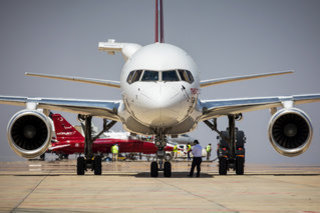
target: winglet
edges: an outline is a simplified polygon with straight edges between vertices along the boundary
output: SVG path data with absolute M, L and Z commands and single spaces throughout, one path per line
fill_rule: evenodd
M 215 85 L 227 83 L 239 81 L 255 79 L 260 78 L 275 76 L 279 75 L 290 74 L 294 73 L 295 72 L 290 70 L 288 71 L 276 72 L 270 73 L 258 74 L 248 75 L 242 76 L 230 77 L 215 79 L 205 80 L 200 82 L 200 86 L 201 88 L 210 86 Z

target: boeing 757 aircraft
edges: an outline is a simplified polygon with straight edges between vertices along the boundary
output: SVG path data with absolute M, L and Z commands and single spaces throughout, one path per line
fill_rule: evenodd
M 84 174 L 85 170 L 90 169 L 94 171 L 102 167 L 95 162 L 92 148 L 93 140 L 91 132 L 91 121 L 94 116 L 104 119 L 104 125 L 103 132 L 108 130 L 117 122 L 121 122 L 125 130 L 133 134 L 154 135 L 157 148 L 157 161 L 151 163 L 151 177 L 158 177 L 158 171 L 163 171 L 166 177 L 171 176 L 171 164 L 165 160 L 164 148 L 166 145 L 168 136 L 175 136 L 189 132 L 195 129 L 199 122 L 205 122 L 212 130 L 217 132 L 222 141 L 219 147 L 219 174 L 226 174 L 228 169 L 235 169 L 237 174 L 243 174 L 245 158 L 244 139 L 238 132 L 235 122 L 241 118 L 243 113 L 256 110 L 270 109 L 272 115 L 269 124 L 268 132 L 270 141 L 275 150 L 285 156 L 297 156 L 306 151 L 311 142 L 313 132 L 311 123 L 306 113 L 296 107 L 296 105 L 320 101 L 320 94 L 315 94 L 283 96 L 203 100 L 199 99 L 199 92 L 201 88 L 239 81 L 275 76 L 292 73 L 292 71 L 249 75 L 206 80 L 201 80 L 195 63 L 185 50 L 164 42 L 163 7 L 163 0 L 155 0 L 156 4 L 155 13 L 155 43 L 145 46 L 132 43 L 119 43 L 114 40 L 99 43 L 99 50 L 114 54 L 119 51 L 124 58 L 125 62 L 121 71 L 120 81 L 115 81 L 87 78 L 28 73 L 25 75 L 87 83 L 109 87 L 118 88 L 121 95 L 121 100 L 85 100 L 57 98 L 0 96 L 0 103 L 21 106 L 25 108 L 14 115 L 9 122 L 7 130 L 8 141 L 12 149 L 19 155 L 26 158 L 34 158 L 44 153 L 50 144 L 52 133 L 52 122 L 49 117 L 50 110 L 63 111 L 78 114 L 80 119 L 85 120 L 85 157 L 79 157 L 77 161 L 77 168 L 78 174 Z M 218 131 L 217 118 L 221 116 L 227 116 L 229 120 L 229 127 L 227 131 Z

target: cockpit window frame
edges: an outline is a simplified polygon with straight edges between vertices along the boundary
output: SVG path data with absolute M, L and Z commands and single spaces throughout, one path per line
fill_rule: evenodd
M 140 81 L 138 82 L 176 82 L 183 81 L 191 84 L 192 83 L 194 82 L 194 78 L 191 71 L 182 69 L 175 69 L 171 70 L 164 70 L 160 71 L 152 70 L 134 70 L 130 72 L 127 78 L 127 83 L 130 84 Z M 157 72 L 158 74 L 158 79 L 156 80 L 143 80 L 145 73 L 149 71 L 152 72 Z M 173 70 L 176 74 L 176 80 L 163 80 L 163 73 L 166 72 L 172 72 Z
M 184 70 L 180 69 L 178 71 L 177 69 L 180 78 L 181 78 L 182 81 L 185 81 L 191 84 L 192 82 L 193 84 L 194 80 L 192 73 L 188 70 Z

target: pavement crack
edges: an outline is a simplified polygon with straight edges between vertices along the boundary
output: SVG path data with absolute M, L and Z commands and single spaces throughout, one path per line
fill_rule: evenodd
M 160 182 L 167 185 L 175 188 L 182 191 L 195 197 L 197 197 L 204 200 L 208 202 L 216 205 L 226 210 L 234 212 L 238 212 L 233 210 L 232 210 L 221 204 L 207 198 L 203 196 L 198 195 L 190 191 L 184 189 L 175 185 L 169 183 L 161 180 L 160 179 L 156 179 Z
M 48 176 L 46 176 L 48 175 L 44 176 L 34 188 L 20 201 L 11 211 L 12 213 L 16 211 L 25 200 L 35 191 L 38 187 Z

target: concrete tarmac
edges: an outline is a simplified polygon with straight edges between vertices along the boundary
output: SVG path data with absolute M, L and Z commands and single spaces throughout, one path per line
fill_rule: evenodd
M 121 162 L 113 163 L 103 162 L 103 174 L 95 177 L 91 171 L 82 176 L 76 176 L 75 160 L 68 161 L 45 162 L 37 161 L 15 162 L 0 162 L 0 212 L 7 212 L 184 212 L 275 212 L 320 212 L 320 166 L 300 166 L 276 165 L 270 166 L 264 165 L 246 164 L 245 175 L 238 176 L 231 172 L 226 176 L 218 175 L 216 162 L 203 162 L 201 178 L 187 178 L 190 162 L 173 162 L 173 173 L 171 178 L 166 178 L 160 173 L 158 178 L 151 178 L 149 172 L 150 162 Z

